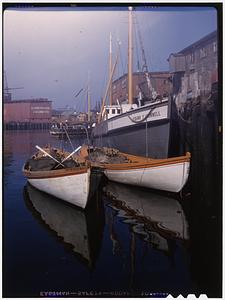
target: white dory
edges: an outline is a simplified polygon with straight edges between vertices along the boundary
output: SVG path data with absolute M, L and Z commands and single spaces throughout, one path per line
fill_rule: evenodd
M 177 192 L 181 191 L 187 181 L 190 167 L 190 153 L 186 153 L 186 155 L 182 156 L 163 159 L 154 159 L 138 156 L 131 155 L 126 153 L 119 152 L 118 150 L 111 148 L 96 148 L 91 149 L 83 145 L 79 152 L 80 156 L 89 161 L 92 166 L 96 166 L 102 168 L 105 174 L 109 180 L 121 183 L 137 186 L 141 186 L 149 188 L 173 192 Z
M 29 183 L 36 188 L 42 191 L 82 208 L 86 207 L 88 200 L 89 193 L 90 187 L 90 168 L 80 158 L 72 156 L 81 148 L 78 148 L 72 153 L 68 155 L 68 153 L 63 153 L 56 149 L 47 148 L 43 149 L 37 146 L 36 147 L 39 151 L 32 159 L 26 162 L 23 168 L 23 172 Z M 46 167 L 46 162 L 43 161 L 50 156 L 50 160 L 56 165 L 53 165 Z M 61 156 L 61 162 L 54 157 L 50 154 L 53 150 L 55 155 Z M 69 162 L 70 160 L 70 165 L 66 167 L 66 161 Z M 39 162 L 39 167 L 35 167 Z M 40 164 L 43 164 L 41 169 Z M 66 157 L 63 159 L 63 155 Z

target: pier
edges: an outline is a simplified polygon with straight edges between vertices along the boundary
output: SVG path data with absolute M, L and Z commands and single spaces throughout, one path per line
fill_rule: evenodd
M 197 99 L 188 103 L 184 113 L 183 118 L 179 118 L 179 126 L 181 137 L 181 143 L 184 151 L 191 151 L 192 155 L 191 170 L 188 184 L 183 192 L 183 197 L 182 201 L 189 221 L 191 241 L 191 246 L 190 251 L 192 259 L 191 268 L 195 279 L 203 291 L 207 285 L 208 293 L 208 297 L 217 295 L 220 296 L 220 287 L 222 283 L 222 221 L 222 136 L 221 124 L 222 120 L 220 109 L 222 98 L 217 85 L 213 85 L 211 95 L 203 95 Z
M 21 122 L 9 122 L 4 124 L 4 129 L 7 130 L 46 130 L 50 129 L 52 124 L 50 123 L 39 123 Z

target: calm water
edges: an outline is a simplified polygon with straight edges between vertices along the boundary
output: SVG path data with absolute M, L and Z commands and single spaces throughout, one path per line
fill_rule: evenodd
M 4 138 L 4 237 L 3 254 L 4 270 L 3 293 L 4 297 L 25 297 L 58 296 L 70 297 L 85 296 L 111 297 L 138 296 L 146 297 L 160 295 L 152 293 L 164 293 L 183 294 L 197 292 L 206 293 L 207 279 L 203 284 L 199 283 L 196 266 L 198 270 L 198 256 L 194 248 L 191 244 L 188 219 L 183 207 L 174 199 L 142 189 L 138 189 L 113 183 L 103 183 L 94 198 L 92 207 L 85 212 L 45 194 L 28 185 L 21 171 L 24 161 L 35 152 L 35 145 L 43 146 L 49 143 L 57 147 L 64 147 L 71 149 L 70 144 L 49 136 L 48 132 L 19 132 L 7 131 Z M 83 142 L 80 140 L 73 140 L 74 148 Z M 201 250 L 198 245 L 197 252 L 202 257 Z

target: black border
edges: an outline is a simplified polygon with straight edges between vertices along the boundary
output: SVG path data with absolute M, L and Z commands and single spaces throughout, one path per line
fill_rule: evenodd
M 180 3 L 152 2 L 154 3 L 143 2 L 115 3 L 111 2 L 103 3 L 95 3 L 91 2 L 85 3 L 70 2 L 70 3 L 65 2 L 53 3 L 50 2 L 46 3 L 34 3 L 30 2 L 26 3 L 21 2 L 2 2 L 2 73 L 2 142 L 2 197 L 4 194 L 4 122 L 3 124 L 4 116 L 4 101 L 3 103 L 4 95 L 4 55 L 3 51 L 4 43 L 4 11 L 7 9 L 23 9 L 46 8 L 89 8 L 113 8 L 117 7 L 124 8 L 130 6 L 147 8 L 170 7 L 209 7 L 217 9 L 217 22 L 218 44 L 218 94 L 218 98 L 221 100 L 219 104 L 219 112 L 218 117 L 219 121 L 219 125 L 223 126 L 223 55 L 223 2 L 218 2 L 204 3 L 200 2 L 192 3 L 184 2 Z M 219 148 L 220 165 L 219 170 L 220 172 L 219 177 L 221 189 L 219 192 L 220 193 L 221 223 L 221 230 L 219 233 L 222 238 L 223 236 L 223 205 L 222 201 L 223 189 L 222 183 L 223 183 L 223 147 L 222 133 L 220 133 L 218 142 Z M 4 236 L 4 197 L 2 201 L 2 275 L 4 268 L 4 244 L 3 240 Z M 217 295 L 214 297 L 222 297 L 223 285 L 223 276 L 222 263 L 223 259 L 221 250 L 221 258 L 220 256 L 221 265 L 220 284 L 221 290 L 217 291 Z M 4 276 L 2 276 L 2 293 L 3 297 L 8 297 L 4 295 L 3 288 Z M 223 246 L 221 240 L 221 248 Z

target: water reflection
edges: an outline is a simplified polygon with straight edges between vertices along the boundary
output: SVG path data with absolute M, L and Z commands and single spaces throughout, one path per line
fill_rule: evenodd
M 109 205 L 117 212 L 117 216 L 122 218 L 123 222 L 131 225 L 132 231 L 140 236 L 158 249 L 168 251 L 168 243 L 167 239 L 176 239 L 187 240 L 189 239 L 188 226 L 183 210 L 179 202 L 172 198 L 149 192 L 149 190 L 132 187 L 121 184 L 110 182 L 103 188 L 110 200 Z
M 61 140 L 57 138 L 50 136 L 49 131 L 36 131 L 26 130 L 24 131 L 4 131 L 4 154 L 9 153 L 19 155 L 26 155 L 26 159 L 33 154 L 36 150 L 35 145 L 38 145 L 42 147 L 49 144 L 54 147 L 58 148 L 62 148 L 68 151 L 71 151 L 78 146 L 87 143 L 85 139 L 81 137 L 77 137 L 71 138 L 72 146 L 68 140 Z
M 194 293 L 207 293 L 211 298 L 221 294 L 221 276 L 222 246 L 220 238 L 222 218 L 220 196 L 220 191 L 218 187 L 205 189 L 204 176 L 192 177 L 192 191 L 186 195 L 185 215 L 182 209 L 184 202 L 180 203 L 173 199 L 153 193 L 148 190 L 135 188 L 109 182 L 106 187 L 104 196 L 98 188 L 98 195 L 86 213 L 78 209 L 30 187 L 25 188 L 25 203 L 22 192 L 26 181 L 21 171 L 22 166 L 25 160 L 34 153 L 36 144 L 42 146 L 49 143 L 53 146 L 71 150 L 71 143 L 50 137 L 48 131 L 39 132 L 17 131 L 5 131 L 4 150 L 4 268 L 4 282 L 3 286 L 5 297 L 40 297 L 40 291 L 85 291 L 108 292 L 105 296 L 112 297 L 111 291 L 126 291 L 130 296 L 149 297 L 149 292 L 167 292 L 174 295 Z M 207 172 L 199 164 L 195 164 L 198 169 L 197 175 Z M 72 142 L 75 148 L 83 143 L 75 138 Z M 216 173 L 211 169 L 206 169 L 210 176 Z M 214 178 L 219 182 L 219 175 Z M 188 225 L 184 216 L 188 217 Z M 208 207 L 209 201 L 213 205 Z
M 110 240 L 111 240 L 112 254 L 120 260 L 125 269 L 127 266 L 128 284 L 128 289 L 133 296 L 140 296 L 147 286 L 153 291 L 161 291 L 168 292 L 178 296 L 175 282 L 179 282 L 180 276 L 184 276 L 183 272 L 188 270 L 188 257 L 187 252 L 189 241 L 189 234 L 187 221 L 181 205 L 177 200 L 159 194 L 153 193 L 146 189 L 134 187 L 112 182 L 108 182 L 104 189 L 106 201 L 105 211 L 106 217 L 106 224 L 108 224 Z M 171 287 L 166 288 L 167 282 Z M 185 284 L 189 285 L 188 280 Z M 187 289 L 191 290 L 190 285 Z M 126 240 L 124 237 L 126 231 Z
M 95 198 L 92 198 L 92 208 L 85 212 L 47 194 L 36 189 L 29 184 L 28 183 L 24 189 L 24 199 L 27 206 L 32 213 L 40 222 L 40 219 L 47 229 L 53 231 L 59 237 L 58 241 L 62 242 L 66 247 L 71 249 L 89 268 L 94 268 L 95 263 L 98 256 L 101 243 L 104 225 L 104 217 L 102 203 L 100 198 L 97 194 Z

